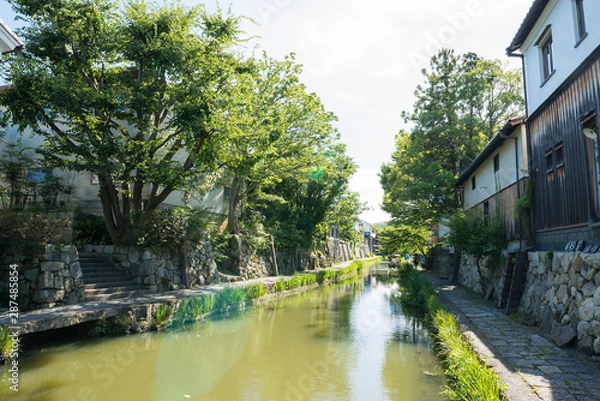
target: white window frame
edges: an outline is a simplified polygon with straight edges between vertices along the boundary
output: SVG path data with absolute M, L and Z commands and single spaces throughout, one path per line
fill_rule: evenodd
M 554 59 L 554 54 L 552 32 L 551 25 L 548 25 L 544 30 L 537 42 L 535 44 L 540 50 L 540 67 L 542 86 L 546 83 L 555 72 Z

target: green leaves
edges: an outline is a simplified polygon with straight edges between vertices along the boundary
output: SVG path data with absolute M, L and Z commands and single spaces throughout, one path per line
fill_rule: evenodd
M 523 105 L 520 84 L 515 71 L 505 71 L 499 61 L 484 60 L 472 53 L 459 56 L 449 49 L 443 49 L 433 56 L 428 70 L 424 70 L 425 84 L 417 87 L 415 93 L 416 99 L 413 111 L 401 113 L 407 123 L 412 123 L 411 132 L 401 131 L 396 138 L 396 150 L 392 156 L 392 162 L 382 166 L 380 178 L 384 191 L 384 208 L 395 220 L 408 225 L 425 227 L 433 224 L 459 207 L 458 188 L 454 185 L 459 175 L 475 158 L 484 147 L 488 139 L 495 135 L 508 118 L 519 112 Z

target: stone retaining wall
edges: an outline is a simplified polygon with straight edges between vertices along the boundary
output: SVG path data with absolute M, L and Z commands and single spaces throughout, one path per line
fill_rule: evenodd
M 82 273 L 77 248 L 73 246 L 46 245 L 43 252 L 30 256 L 24 262 L 22 256 L 3 255 L 2 262 L 2 270 L 7 272 L 10 265 L 17 264 L 19 273 L 19 307 L 21 311 L 76 304 L 85 300 Z
M 576 340 L 578 348 L 587 353 L 600 354 L 600 254 L 589 254 L 578 252 L 558 252 L 552 253 L 534 252 L 529 254 L 529 267 L 525 289 L 521 300 L 520 311 L 525 315 L 524 320 L 529 323 L 536 324 L 549 331 L 553 339 L 557 345 L 564 346 Z
M 600 254 L 592 254 L 577 252 L 530 252 L 528 270 L 524 291 L 520 301 L 519 312 L 523 314 L 523 322 L 530 325 L 538 325 L 549 334 L 557 345 L 564 346 L 575 343 L 580 350 L 590 354 L 600 354 Z M 483 285 L 477 270 L 474 257 L 463 254 L 458 277 L 459 283 L 482 296 L 488 296 L 496 305 L 502 288 L 506 266 L 505 261 L 490 267 L 491 263 L 485 259 L 481 261 L 483 277 Z
M 166 249 L 153 250 L 134 247 L 122 247 L 110 245 L 85 245 L 84 251 L 103 254 L 137 280 L 138 284 L 147 286 L 153 291 L 163 292 L 173 290 L 187 288 L 186 279 L 181 266 L 185 264 L 190 287 L 196 287 L 212 283 L 217 277 L 217 267 L 213 257 L 209 240 L 200 243 L 189 244 L 184 258 Z

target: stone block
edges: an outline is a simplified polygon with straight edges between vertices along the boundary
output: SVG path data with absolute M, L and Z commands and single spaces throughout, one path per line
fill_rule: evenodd
M 554 343 L 559 347 L 564 347 L 572 343 L 577 337 L 577 332 L 569 325 L 561 325 L 554 321 L 552 329 L 551 336 Z
M 576 334 L 578 339 L 584 338 L 585 336 L 589 335 L 590 323 L 591 322 L 581 321 L 577 324 L 577 329 Z
M 163 266 L 158 266 L 156 270 L 156 275 L 159 277 L 165 277 L 165 270 Z
M 600 306 L 595 306 L 594 313 L 594 318 L 598 320 L 600 320 Z
M 595 293 L 596 287 L 593 283 L 594 282 L 588 282 L 583 286 L 581 291 L 584 298 L 589 298 L 593 297 Z
M 70 265 L 70 269 L 71 275 L 74 279 L 80 279 L 84 276 L 83 275 L 80 264 L 79 262 L 75 262 Z
M 71 293 L 74 289 L 74 282 L 72 278 L 69 277 L 64 279 L 64 288 L 67 293 Z
M 58 277 L 54 277 L 54 288 L 57 289 L 63 289 L 64 287 L 64 281 L 63 277 L 59 276 Z
M 594 300 L 591 298 L 584 300 L 583 302 L 579 308 L 579 318 L 580 320 L 590 322 L 594 317 L 595 309 Z
M 583 278 L 587 281 L 592 281 L 595 273 L 595 270 L 592 268 L 584 264 L 580 273 Z
M 29 296 L 31 283 L 27 281 L 23 280 L 19 282 L 19 296 L 26 295 L 24 296 Z
M 103 253 L 107 255 L 113 255 L 115 251 L 115 249 L 114 245 L 105 245 L 104 248 Z
M 578 349 L 584 353 L 590 355 L 594 354 L 593 343 L 594 345 L 594 340 L 591 336 L 587 335 L 586 336 L 580 339 L 578 339 L 577 344 Z
M 154 275 L 150 275 L 144 279 L 144 285 L 149 286 L 156 285 L 156 278 Z
M 148 250 L 144 250 L 142 256 L 142 260 L 145 260 L 156 259 L 156 257 L 152 252 Z
M 575 284 L 575 288 L 578 290 L 581 290 L 586 281 L 584 277 L 580 274 L 578 274 L 574 277 L 576 278 Z
M 588 333 L 593 336 L 596 337 L 600 337 L 600 321 L 598 320 L 594 320 L 589 324 Z
M 93 252 L 94 248 L 94 246 L 90 244 L 85 244 L 83 248 L 83 252 L 85 253 L 89 253 Z
M 561 285 L 556 293 L 555 298 L 557 303 L 564 304 L 567 302 L 569 294 L 569 288 L 565 285 Z
M 594 282 L 596 286 L 596 287 L 600 287 L 600 272 L 598 272 L 595 276 L 594 278 Z
M 600 354 L 600 337 L 594 340 L 593 347 L 594 352 L 596 355 Z
M 25 279 L 32 282 L 36 281 L 40 273 L 40 269 L 38 268 L 27 269 L 23 274 Z
M 45 289 L 43 290 L 39 290 L 34 293 L 33 297 L 33 301 L 37 304 L 47 304 L 52 303 L 63 300 L 65 296 L 65 290 Z
M 54 275 L 50 272 L 42 272 L 39 276 L 37 280 L 37 288 L 40 289 L 49 289 L 53 288 L 54 282 Z
M 63 262 L 52 261 L 50 262 L 42 262 L 40 266 L 42 271 L 47 272 L 57 271 L 61 270 L 65 268 L 65 263 Z
M 70 269 L 64 269 L 59 272 L 58 272 L 61 277 L 72 277 L 72 273 L 71 273 Z
M 74 292 L 73 292 L 68 295 L 66 302 L 67 305 L 74 305 L 80 302 L 79 295 L 78 293 Z
M 600 306 L 600 286 L 597 286 L 597 287 L 595 290 L 593 298 L 594 300 L 594 304 Z

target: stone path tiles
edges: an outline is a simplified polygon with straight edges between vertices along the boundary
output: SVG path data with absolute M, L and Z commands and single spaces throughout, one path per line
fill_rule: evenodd
M 600 401 L 600 365 L 597 361 L 575 350 L 564 350 L 557 347 L 551 342 L 537 333 L 535 328 L 523 326 L 514 319 L 504 314 L 471 292 L 430 275 L 425 275 L 437 288 L 441 298 L 453 312 L 459 315 L 466 335 L 473 344 L 475 349 L 490 366 L 494 367 L 507 386 L 507 396 L 510 401 Z

